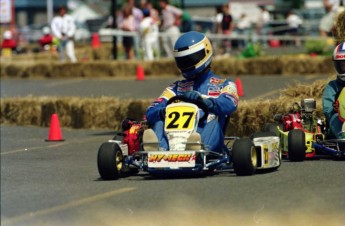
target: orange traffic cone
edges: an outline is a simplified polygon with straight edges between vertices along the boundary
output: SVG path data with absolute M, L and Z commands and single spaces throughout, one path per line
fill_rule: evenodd
M 97 32 L 96 32 L 92 34 L 92 41 L 91 39 L 92 43 L 92 48 L 95 48 L 93 49 L 100 47 L 100 43 L 99 36 Z
M 244 94 L 244 93 L 241 80 L 238 78 L 237 78 L 235 82 L 237 89 L 238 94 L 240 97 L 245 95 Z
M 139 63 L 137 66 L 137 79 L 138 81 L 142 81 L 145 80 L 144 69 Z
M 62 139 L 62 134 L 59 121 L 58 116 L 57 114 L 52 114 L 51 119 L 50 128 L 48 138 L 46 141 L 64 141 L 63 137 Z

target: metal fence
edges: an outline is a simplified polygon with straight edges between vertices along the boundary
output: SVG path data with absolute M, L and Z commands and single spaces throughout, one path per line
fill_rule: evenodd
M 240 51 L 246 48 L 248 42 L 259 43 L 264 48 L 296 47 L 303 47 L 308 40 L 327 41 L 327 38 L 319 36 L 291 35 L 287 32 L 283 35 L 275 35 L 275 33 L 282 31 L 287 31 L 288 27 L 284 26 L 274 27 L 275 28 L 266 29 L 263 35 L 256 34 L 254 30 L 250 30 L 243 34 L 241 34 L 235 31 L 229 35 L 210 33 L 204 34 L 211 40 L 216 55 L 221 54 L 228 53 L 232 53 L 235 51 Z M 116 35 L 117 39 L 118 45 L 121 46 L 122 38 L 126 36 L 134 38 L 134 49 L 136 53 L 140 53 L 143 50 L 140 43 L 141 39 L 139 32 L 130 32 L 124 31 L 117 29 L 101 29 L 99 32 L 101 42 L 111 42 Z M 168 54 L 164 53 L 164 49 L 163 46 L 170 37 L 163 32 L 159 32 L 159 52 L 161 52 L 160 57 L 167 57 Z M 136 54 L 137 59 L 141 57 L 140 54 Z

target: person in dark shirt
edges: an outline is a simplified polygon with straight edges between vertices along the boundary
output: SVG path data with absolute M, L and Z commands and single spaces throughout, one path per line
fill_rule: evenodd
M 222 8 L 222 13 L 221 13 L 219 18 L 218 19 L 218 34 L 229 35 L 230 37 L 233 26 L 232 21 L 233 23 L 233 19 L 230 13 L 228 4 L 224 4 Z M 231 48 L 231 40 L 227 39 L 224 39 L 223 44 L 225 51 L 225 52 L 229 52 Z

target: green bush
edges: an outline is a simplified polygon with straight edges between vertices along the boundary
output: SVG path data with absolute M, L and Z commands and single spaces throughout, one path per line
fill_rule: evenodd
M 328 40 L 307 40 L 305 43 L 305 48 L 308 54 L 313 53 L 315 53 L 321 55 L 327 55 L 325 54 L 329 53 L 329 47 L 327 41 Z

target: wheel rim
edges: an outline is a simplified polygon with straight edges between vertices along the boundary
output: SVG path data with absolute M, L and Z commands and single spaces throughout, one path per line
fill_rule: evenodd
M 119 150 L 116 154 L 115 158 L 115 162 L 117 170 L 120 171 L 122 168 L 122 155 L 120 151 Z
M 255 147 L 251 147 L 251 161 L 253 166 L 256 167 L 257 165 L 257 155 Z

